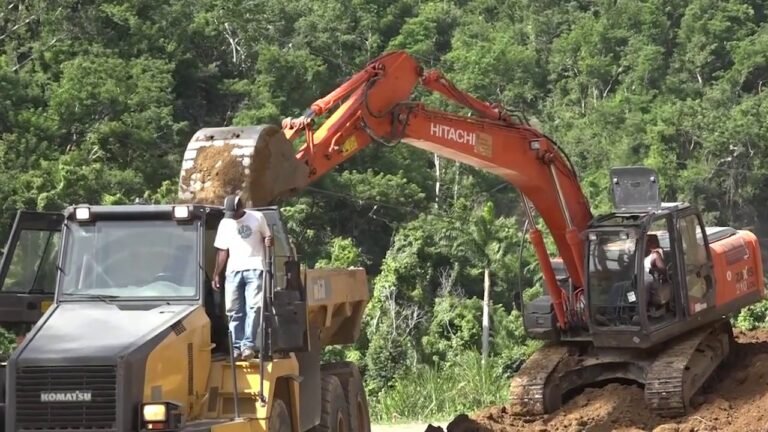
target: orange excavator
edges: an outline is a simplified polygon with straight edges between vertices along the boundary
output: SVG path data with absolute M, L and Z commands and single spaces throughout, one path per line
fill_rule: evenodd
M 516 373 L 511 386 L 512 407 L 523 416 L 557 411 L 570 391 L 611 380 L 632 380 L 644 386 L 647 407 L 664 418 L 685 415 L 693 395 L 728 356 L 734 339 L 728 315 L 765 298 L 760 246 L 754 233 L 729 227 L 706 227 L 696 207 L 684 202 L 661 202 L 658 175 L 650 168 L 638 166 L 612 168 L 610 189 L 614 207 L 610 214 L 594 216 L 581 187 L 573 164 L 553 140 L 499 105 L 486 103 L 458 89 L 438 71 L 425 71 L 410 54 L 398 50 L 379 56 L 332 93 L 314 103 L 302 117 L 284 120 L 282 129 L 272 125 L 202 129 L 187 146 L 180 178 L 180 198 L 219 203 L 226 194 L 239 192 L 254 206 L 268 205 L 296 193 L 372 143 L 402 142 L 495 174 L 509 182 L 521 193 L 532 243 L 542 270 L 546 294 L 524 306 L 524 324 L 528 336 L 547 341 Z M 442 95 L 475 113 L 471 117 L 431 109 L 410 98 L 417 84 Z M 553 237 L 560 257 L 551 258 L 534 217 L 536 211 Z M 300 137 L 307 140 L 296 152 L 291 143 Z M 329 113 L 317 129 L 314 122 Z

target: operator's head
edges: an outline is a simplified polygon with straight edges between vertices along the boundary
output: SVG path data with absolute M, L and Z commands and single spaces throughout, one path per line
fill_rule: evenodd
M 658 236 L 655 234 L 647 234 L 646 237 L 646 247 L 648 250 L 653 249 L 657 249 L 661 248 L 660 242 Z
M 241 198 L 239 194 L 234 194 L 226 197 L 224 201 L 224 218 L 233 218 L 238 219 L 243 216 L 244 211 L 244 207 Z

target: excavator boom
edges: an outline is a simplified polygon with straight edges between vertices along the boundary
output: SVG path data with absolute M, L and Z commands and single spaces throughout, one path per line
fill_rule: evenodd
M 189 142 L 180 179 L 180 197 L 195 202 L 220 203 L 227 194 L 239 192 L 254 206 L 270 205 L 306 187 L 372 143 L 391 145 L 401 142 L 503 177 L 521 193 L 532 243 L 543 274 L 547 294 L 525 305 L 524 324 L 529 336 L 549 341 L 517 372 L 509 393 L 514 405 L 523 413 L 538 414 L 557 410 L 565 394 L 583 386 L 614 379 L 633 379 L 644 386 L 647 406 L 658 415 L 675 417 L 686 412 L 691 398 L 731 350 L 732 332 L 726 316 L 762 299 L 764 294 L 759 244 L 753 233 L 728 227 L 707 227 L 695 207 L 686 203 L 661 203 L 657 173 L 647 167 L 615 167 L 610 173 L 614 212 L 594 218 L 569 158 L 552 139 L 498 105 L 486 103 L 458 89 L 438 71 L 425 71 L 411 55 L 397 50 L 378 57 L 334 91 L 312 104 L 302 117 L 285 119 L 282 125 L 204 129 Z M 463 115 L 437 110 L 411 98 L 417 85 L 436 92 L 473 114 Z M 552 259 L 532 215 L 535 209 L 554 239 L 560 259 Z M 644 268 L 650 253 L 666 264 L 660 268 Z M 553 263 L 563 264 L 556 273 Z
M 406 52 L 396 51 L 381 55 L 327 96 L 316 101 L 303 117 L 283 120 L 284 140 L 272 130 L 257 142 L 242 139 L 249 131 L 226 128 L 231 136 L 216 136 L 216 129 L 204 129 L 194 136 L 187 150 L 180 182 L 182 197 L 202 202 L 200 197 L 218 199 L 237 190 L 244 191 L 254 205 L 266 205 L 302 189 L 339 165 L 373 142 L 400 141 L 495 174 L 511 183 L 522 193 L 532 228 L 530 233 L 554 305 L 559 328 L 567 328 L 571 320 L 579 320 L 572 307 L 584 292 L 583 241 L 578 235 L 587 227 L 592 215 L 572 165 L 551 140 L 542 133 L 518 120 L 501 107 L 484 102 L 460 90 L 438 71 L 426 71 Z M 550 231 L 575 288 L 569 298 L 558 285 L 541 233 L 536 229 L 528 203 L 537 210 Z M 421 85 L 472 111 L 475 118 L 430 109 L 410 99 L 416 85 Z M 293 158 L 287 156 L 293 151 L 288 142 L 304 136 L 306 141 Z M 236 180 L 225 186 L 216 185 L 210 179 L 224 179 L 229 174 L 234 179 L 248 179 L 246 184 Z M 313 128 L 316 118 L 326 114 L 339 104 L 318 129 Z M 201 155 L 200 141 L 216 142 Z M 192 178 L 187 169 L 199 177 L 207 174 L 207 178 Z

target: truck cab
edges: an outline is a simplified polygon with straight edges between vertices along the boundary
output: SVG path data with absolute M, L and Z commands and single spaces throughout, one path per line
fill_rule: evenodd
M 214 291 L 210 283 L 218 251 L 212 246 L 224 212 L 221 207 L 195 204 L 114 206 L 73 206 L 58 215 L 48 214 L 51 232 L 60 219 L 58 257 L 54 262 L 53 303 L 34 325 L 5 365 L 4 431 L 130 431 L 145 430 L 226 432 L 246 424 L 232 418 L 248 418 L 259 423 L 255 430 L 286 432 L 294 424 L 300 431 L 342 420 L 348 424 L 370 425 L 367 404 L 359 369 L 349 362 L 320 364 L 323 346 L 351 344 L 360 336 L 363 312 L 370 296 L 365 269 L 304 269 L 304 274 L 276 207 L 260 207 L 271 229 L 275 244 L 266 260 L 263 320 L 256 341 L 257 361 L 236 363 L 230 355 L 223 290 Z M 329 411 L 321 410 L 323 400 L 349 401 Z
M 40 429 L 83 429 L 138 430 L 137 406 L 145 398 L 144 383 L 157 371 L 152 356 L 169 350 L 186 360 L 188 349 L 201 371 L 213 362 L 226 360 L 229 351 L 223 290 L 211 290 L 211 279 L 217 252 L 212 245 L 224 210 L 216 206 L 194 205 L 133 205 L 119 206 L 74 206 L 61 213 L 20 212 L 3 261 L 2 280 L 7 300 L 5 304 L 12 316 L 28 323 L 30 332 L 9 358 L 4 375 L 5 430 Z M 289 265 L 296 260 L 276 208 L 261 208 L 273 232 L 275 248 L 274 287 L 285 293 L 290 275 L 297 276 L 298 266 Z M 295 319 L 285 325 L 286 329 L 306 329 L 306 312 L 302 291 L 275 297 Z M 282 344 L 300 350 L 306 347 L 305 330 L 275 336 L 271 344 L 280 349 Z M 204 376 L 182 369 L 185 396 L 204 392 Z M 182 333 L 187 340 L 178 353 L 164 345 Z M 173 397 L 174 379 L 168 378 L 166 393 Z M 53 302 L 44 314 L 39 306 L 45 300 Z M 288 321 L 279 313 L 272 319 Z

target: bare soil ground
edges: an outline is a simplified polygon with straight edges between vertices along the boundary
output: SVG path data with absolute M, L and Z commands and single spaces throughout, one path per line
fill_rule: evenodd
M 734 349 L 731 363 L 719 370 L 698 396 L 694 397 L 694 410 L 687 416 L 673 421 L 654 417 L 645 408 L 643 392 L 639 387 L 613 384 L 597 389 L 588 389 L 570 401 L 558 412 L 552 415 L 532 418 L 515 417 L 509 414 L 507 407 L 496 407 L 468 416 L 458 416 L 447 428 L 447 432 L 515 432 L 520 431 L 583 432 L 606 432 L 610 431 L 631 432 L 645 431 L 664 432 L 701 432 L 722 431 L 747 432 L 768 432 L 768 330 L 745 332 L 736 330 L 735 334 L 738 344 Z M 438 432 L 442 429 L 425 429 L 429 432 Z
M 372 425 L 371 432 L 424 432 L 428 425 L 427 423 L 410 423 L 408 424 L 382 425 Z M 441 427 L 446 427 L 448 424 L 440 424 Z

